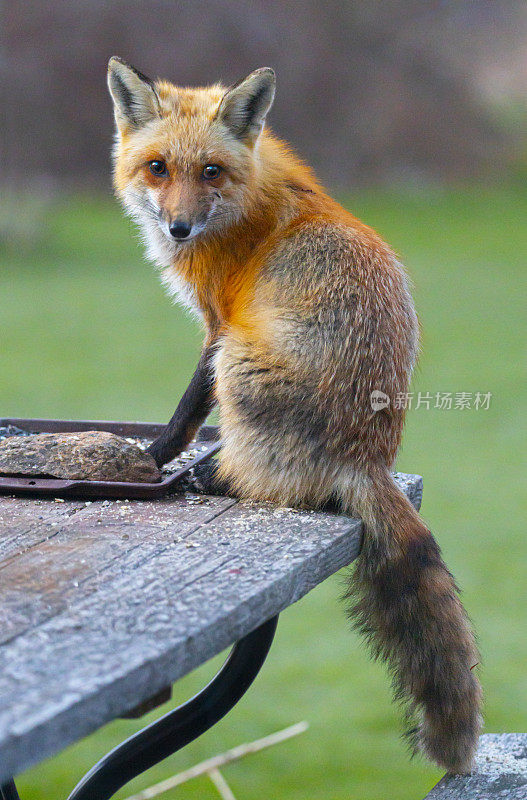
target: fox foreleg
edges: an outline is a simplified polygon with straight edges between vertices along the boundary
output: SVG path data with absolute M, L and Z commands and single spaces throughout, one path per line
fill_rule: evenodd
M 195 372 L 170 421 L 162 433 L 149 447 L 148 451 L 153 457 L 159 467 L 176 457 L 188 444 L 193 438 L 197 430 L 209 414 L 216 402 L 214 394 L 214 376 L 212 360 L 216 350 L 214 343 L 204 347 Z

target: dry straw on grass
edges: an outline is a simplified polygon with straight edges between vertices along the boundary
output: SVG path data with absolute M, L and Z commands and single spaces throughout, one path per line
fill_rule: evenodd
M 214 784 L 223 800 L 236 800 L 219 768 L 238 760 L 244 757 L 280 743 L 305 732 L 308 728 L 308 723 L 303 721 L 257 740 L 237 746 L 223 753 L 201 762 L 190 768 L 125 799 L 128 800 L 150 800 L 194 778 L 207 774 Z

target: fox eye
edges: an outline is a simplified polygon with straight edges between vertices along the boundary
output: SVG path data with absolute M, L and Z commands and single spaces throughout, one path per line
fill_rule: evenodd
M 208 180 L 212 180 L 218 177 L 222 170 L 222 168 L 218 165 L 213 164 L 209 164 L 204 167 L 203 172 L 203 177 Z
M 149 168 L 151 173 L 157 176 L 162 176 L 168 174 L 166 163 L 163 160 L 157 159 L 149 162 Z

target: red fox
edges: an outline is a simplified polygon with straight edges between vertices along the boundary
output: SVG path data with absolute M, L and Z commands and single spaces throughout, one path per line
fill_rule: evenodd
M 115 56 L 109 61 L 108 82 L 113 101 L 117 133 L 114 154 L 116 193 L 144 235 L 148 256 L 160 266 L 167 289 L 202 318 L 206 334 L 198 367 L 169 425 L 149 449 L 159 466 L 183 450 L 217 401 L 219 405 L 221 440 L 219 475 L 239 497 L 274 501 L 282 505 L 320 507 L 330 502 L 362 518 L 365 530 L 362 551 L 350 582 L 351 614 L 376 656 L 388 661 L 398 699 L 406 700 L 413 727 L 409 734 L 415 747 L 452 773 L 470 772 L 480 728 L 481 689 L 472 668 L 478 661 L 477 648 L 455 584 L 427 527 L 392 478 L 391 471 L 403 430 L 404 410 L 392 402 L 379 410 L 371 395 L 382 391 L 390 400 L 407 391 L 418 348 L 418 324 L 404 269 L 381 238 L 327 195 L 308 168 L 264 126 L 276 90 L 273 69 L 261 68 L 228 89 L 220 85 L 193 89 L 153 81 Z

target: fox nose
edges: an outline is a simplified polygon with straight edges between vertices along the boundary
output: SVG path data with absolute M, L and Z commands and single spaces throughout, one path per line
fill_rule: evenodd
M 177 240 L 182 240 L 187 239 L 191 231 L 192 227 L 189 223 L 184 221 L 180 220 L 174 220 L 169 227 L 170 234 Z

